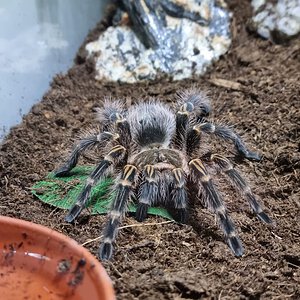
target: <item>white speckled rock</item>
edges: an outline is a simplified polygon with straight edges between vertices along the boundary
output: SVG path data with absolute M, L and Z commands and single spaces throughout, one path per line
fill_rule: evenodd
M 192 9 L 206 21 L 205 25 L 193 21 L 187 18 L 177 18 L 166 14 L 165 20 L 167 25 L 163 30 L 160 38 L 162 41 L 157 49 L 146 48 L 137 36 L 128 25 L 121 25 L 109 27 L 106 31 L 101 34 L 97 40 L 86 45 L 89 57 L 94 57 L 96 66 L 96 80 L 115 81 L 131 83 L 144 80 L 152 80 L 166 75 L 175 80 L 186 78 L 204 73 L 209 65 L 227 51 L 231 43 L 230 32 L 230 14 L 226 9 L 226 5 L 221 1 L 202 0 L 204 1 L 195 0 L 185 1 L 173 0 L 175 4 L 184 3 L 190 10 Z
M 254 15 L 252 19 L 254 28 L 263 38 L 270 39 L 276 42 L 281 42 L 291 38 L 299 34 L 300 30 L 300 0 L 278 0 L 276 4 L 271 0 L 252 0 L 252 6 L 254 11 Z

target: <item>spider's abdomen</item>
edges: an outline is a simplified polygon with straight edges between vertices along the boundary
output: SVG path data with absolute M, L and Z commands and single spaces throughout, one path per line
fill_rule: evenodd
M 127 118 L 131 128 L 131 132 L 133 140 L 141 147 L 154 146 L 168 146 L 175 132 L 175 117 L 168 107 L 161 103 L 155 102 L 149 102 L 135 106 L 130 110 L 128 112 Z

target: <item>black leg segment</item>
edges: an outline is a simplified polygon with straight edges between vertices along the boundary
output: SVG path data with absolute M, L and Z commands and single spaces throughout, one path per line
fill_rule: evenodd
M 139 201 L 136 213 L 136 217 L 135 215 L 137 221 L 141 222 L 145 220 L 147 216 L 148 208 L 154 204 L 158 197 L 158 188 L 159 190 L 158 183 L 158 177 L 155 170 L 153 165 L 146 165 L 143 172 L 144 181 L 142 184 L 140 188 L 139 197 L 138 201 Z
M 176 129 L 175 144 L 176 144 L 178 148 L 182 148 L 184 146 L 184 142 L 186 137 L 187 128 L 189 121 L 189 119 L 188 112 L 184 112 L 178 111 L 176 117 Z
M 68 222 L 73 222 L 78 216 L 85 206 L 90 196 L 92 188 L 105 174 L 108 168 L 117 160 L 125 154 L 126 150 L 123 146 L 118 145 L 112 148 L 112 149 L 99 164 L 92 172 L 86 181 L 86 183 L 83 189 L 79 195 L 75 204 L 69 211 L 65 219 Z
M 185 187 L 186 180 L 185 179 L 185 174 L 182 168 L 176 168 L 172 170 L 172 172 L 174 180 L 171 193 L 171 198 L 172 204 L 176 210 L 175 219 L 177 221 L 181 223 L 185 223 L 187 220 L 187 206 L 188 198 L 187 193 Z
M 116 187 L 116 196 L 112 204 L 111 209 L 108 215 L 108 219 L 103 233 L 103 237 L 102 242 L 100 246 L 99 252 L 99 256 L 101 260 L 108 260 L 111 258 L 113 251 L 113 247 L 112 245 L 116 237 L 119 223 L 120 223 L 121 219 L 127 208 L 128 200 L 134 184 L 137 174 L 137 168 L 132 165 L 126 165 L 124 168 L 118 183 Z
M 241 137 L 228 127 L 224 126 L 215 125 L 211 123 L 207 122 L 204 123 L 201 123 L 194 126 L 192 130 L 192 133 L 188 133 L 191 135 L 200 135 L 201 133 L 202 132 L 208 134 L 212 134 L 227 141 L 231 141 L 233 142 L 238 153 L 243 157 L 248 158 L 246 159 L 257 161 L 261 160 L 261 156 L 258 154 L 247 149 L 246 144 L 242 141 Z
M 217 164 L 222 171 L 228 176 L 234 187 L 238 189 L 241 193 L 248 201 L 253 211 L 255 212 L 259 219 L 266 223 L 272 223 L 272 221 L 268 215 L 264 212 L 261 206 L 252 191 L 250 187 L 243 177 L 233 168 L 233 166 L 230 161 L 226 158 L 222 156 L 217 154 L 213 154 L 212 156 L 211 154 L 211 161 L 212 161 Z
M 126 148 L 127 148 L 130 146 L 131 140 L 131 135 L 130 126 L 127 120 L 123 118 L 116 120 L 116 125 L 117 131 L 120 137 L 120 144 Z
M 68 176 L 70 171 L 75 167 L 81 154 L 88 149 L 102 143 L 106 143 L 114 139 L 118 139 L 118 136 L 113 134 L 109 132 L 104 132 L 97 135 L 94 135 L 81 139 L 75 147 L 74 147 L 70 156 L 66 163 L 64 165 L 54 172 L 55 176 L 59 177 Z
M 236 256 L 243 256 L 243 247 L 241 242 L 235 230 L 235 227 L 233 222 L 229 216 L 223 200 L 221 196 L 214 185 L 212 180 L 205 167 L 200 159 L 194 159 L 189 162 L 189 166 L 191 171 L 193 180 L 197 183 L 200 178 L 200 182 L 203 188 L 205 195 L 205 199 L 207 207 L 217 216 L 221 229 L 222 229 L 227 240 L 228 245 Z

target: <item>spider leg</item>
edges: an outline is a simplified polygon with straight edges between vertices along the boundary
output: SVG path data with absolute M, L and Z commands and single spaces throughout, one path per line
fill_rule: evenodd
M 172 171 L 174 178 L 174 185 L 171 192 L 171 196 L 172 202 L 178 214 L 176 217 L 176 221 L 180 222 L 181 223 L 185 223 L 187 218 L 187 203 L 188 199 L 187 194 L 185 187 L 186 180 L 185 179 L 185 174 L 182 168 L 176 168 L 172 170 Z
M 180 93 L 179 96 L 179 100 L 182 104 L 176 114 L 176 127 L 175 144 L 180 147 L 185 143 L 187 131 L 189 126 L 190 116 L 192 113 L 196 116 L 197 120 L 202 120 L 204 117 L 209 115 L 211 108 L 207 97 L 203 94 L 195 89 L 191 89 Z
M 108 215 L 108 220 L 104 229 L 102 242 L 100 246 L 99 252 L 99 256 L 101 260 L 108 260 L 112 257 L 113 248 L 112 244 L 116 238 L 118 226 L 125 211 L 127 207 L 128 200 L 134 184 L 136 178 L 137 172 L 137 168 L 132 165 L 126 165 L 123 169 L 121 176 L 116 187 L 116 196 L 112 204 L 111 210 Z
M 139 201 L 135 217 L 137 221 L 142 222 L 147 216 L 148 208 L 155 202 L 158 197 L 159 186 L 157 173 L 153 165 L 146 165 L 144 169 L 143 174 L 145 182 L 141 184 L 139 195 Z
M 86 150 L 95 146 L 102 143 L 107 142 L 118 139 L 119 136 L 113 134 L 109 132 L 102 132 L 104 133 L 97 134 L 81 139 L 73 149 L 71 154 L 69 158 L 66 163 L 57 170 L 54 172 L 55 176 L 60 177 L 67 176 L 71 170 L 75 167 L 81 154 Z
M 127 148 L 130 146 L 131 140 L 131 135 L 129 122 L 124 118 L 120 115 L 118 115 L 116 121 L 116 132 L 117 130 L 119 137 L 120 135 L 120 144 L 125 147 Z
M 266 223 L 272 223 L 272 221 L 268 215 L 264 212 L 260 204 L 256 198 L 247 182 L 243 179 L 243 178 L 233 167 L 233 166 L 230 161 L 226 158 L 220 155 L 216 154 L 212 154 L 210 158 L 212 162 L 213 162 L 218 165 L 219 168 L 228 176 L 230 180 L 237 189 L 240 190 L 241 194 L 247 199 L 253 211 L 255 212 L 259 219 Z
M 261 160 L 261 156 L 254 152 L 249 151 L 240 136 L 227 126 L 223 126 L 215 125 L 209 122 L 206 122 L 195 125 L 188 133 L 187 136 L 187 143 L 189 151 L 194 150 L 199 145 L 201 132 L 208 134 L 212 134 L 227 141 L 232 141 L 234 144 L 237 151 L 241 156 L 251 160 L 257 161 Z
M 205 167 L 200 159 L 194 159 L 189 162 L 190 171 L 191 169 L 192 178 L 196 183 L 200 178 L 200 182 L 204 190 L 206 203 L 207 207 L 217 216 L 220 226 L 224 233 L 227 240 L 229 246 L 233 252 L 237 256 L 243 256 L 243 247 L 241 242 L 235 230 L 235 227 L 233 222 L 229 216 L 223 200 L 221 196 L 213 183 L 213 182 Z
M 117 161 L 125 155 L 126 150 L 122 145 L 117 145 L 111 149 L 111 150 L 97 166 L 90 175 L 87 179 L 84 187 L 79 195 L 75 204 L 71 208 L 65 218 L 66 222 L 73 222 L 78 216 L 85 206 L 90 196 L 92 188 L 105 174 L 107 170 L 113 163 Z
M 122 115 L 118 110 L 112 110 L 113 111 L 107 115 L 103 121 L 106 125 L 105 127 L 110 127 L 106 124 L 109 124 L 114 127 L 115 134 L 107 131 L 84 138 L 77 143 L 72 152 L 69 158 L 65 164 L 57 170 L 55 172 L 55 176 L 59 177 L 68 176 L 71 169 L 75 167 L 82 152 L 92 147 L 106 143 L 115 140 L 119 140 L 119 144 L 127 148 L 128 148 L 131 141 L 130 127 L 128 122 Z M 112 109 L 107 109 L 109 111 Z

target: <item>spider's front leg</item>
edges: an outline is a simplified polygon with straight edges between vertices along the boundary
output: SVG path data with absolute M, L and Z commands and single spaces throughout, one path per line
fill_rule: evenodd
M 182 168 L 176 168 L 172 170 L 172 174 L 174 179 L 171 193 L 171 197 L 172 205 L 174 205 L 176 212 L 175 220 L 181 223 L 185 223 L 187 218 L 187 206 L 188 198 L 187 193 L 185 187 L 186 181 L 185 174 Z
M 148 208 L 156 201 L 158 197 L 159 185 L 159 180 L 157 172 L 154 167 L 153 165 L 146 165 L 144 168 L 143 174 L 144 182 L 141 184 L 139 193 L 139 197 L 138 201 L 139 201 L 135 217 L 137 221 L 141 222 L 145 220 L 147 216 Z
M 213 124 L 209 122 L 205 122 L 196 125 L 188 132 L 187 137 L 187 141 L 188 149 L 190 153 L 197 148 L 200 142 L 200 137 L 202 132 L 206 134 L 214 135 L 227 141 L 232 141 L 234 144 L 237 151 L 241 156 L 246 158 L 249 160 L 260 161 L 261 157 L 260 155 L 247 149 L 245 144 L 239 135 L 234 132 L 233 130 L 226 126 L 221 126 Z
M 104 143 L 108 143 L 109 141 L 116 140 L 118 139 L 119 135 L 108 132 L 103 132 L 103 133 L 92 135 L 84 138 L 79 141 L 74 147 L 72 151 L 70 156 L 65 164 L 58 169 L 59 170 L 54 171 L 55 176 L 59 177 L 68 176 L 70 171 L 75 167 L 81 154 L 88 149 Z
M 161 190 L 169 190 L 169 183 L 166 187 L 166 182 L 163 174 L 161 174 L 162 178 L 159 178 L 157 171 L 153 165 L 146 165 L 143 172 L 144 180 L 140 187 L 137 211 L 136 212 L 136 220 L 140 222 L 144 221 L 147 216 L 148 208 L 158 201 L 158 197 L 163 195 L 165 193 Z M 169 176 L 171 175 L 171 198 L 167 203 L 170 208 L 175 208 L 176 212 L 173 217 L 177 221 L 181 223 L 185 223 L 187 216 L 187 193 L 185 189 L 185 176 L 184 171 L 180 168 L 174 168 Z
M 65 219 L 68 222 L 73 222 L 78 216 L 85 206 L 90 196 L 92 188 L 103 176 L 111 165 L 125 157 L 126 150 L 122 145 L 117 145 L 111 149 L 111 150 L 98 165 L 92 172 L 88 178 L 87 177 L 86 183 L 84 187 L 79 195 L 75 204 L 69 211 Z
M 221 170 L 223 172 L 228 176 L 234 187 L 238 189 L 241 193 L 248 201 L 253 211 L 255 212 L 259 219 L 266 223 L 272 224 L 272 220 L 270 218 L 263 210 L 260 204 L 253 193 L 250 187 L 243 177 L 234 169 L 230 161 L 226 158 L 220 155 L 216 154 L 212 154 L 209 158 L 211 162 L 215 163 Z
M 205 167 L 200 159 L 194 159 L 189 162 L 189 166 L 191 171 L 192 179 L 196 184 L 199 179 L 202 186 L 204 190 L 206 206 L 217 216 L 220 226 L 224 233 L 227 240 L 228 244 L 233 252 L 237 256 L 242 256 L 243 252 L 243 247 L 241 242 L 235 230 L 235 227 L 233 222 L 229 216 L 223 200 L 221 196 L 214 185 L 212 180 Z
M 126 165 L 123 169 L 121 176 L 117 183 L 116 188 L 116 196 L 112 204 L 111 210 L 108 215 L 108 219 L 103 233 L 103 237 L 102 242 L 100 246 L 99 252 L 99 256 L 101 260 L 108 260 L 112 257 L 113 249 L 112 243 L 114 242 L 117 234 L 117 229 L 122 217 L 126 210 L 129 197 L 132 190 L 137 177 L 137 168 L 133 165 Z

